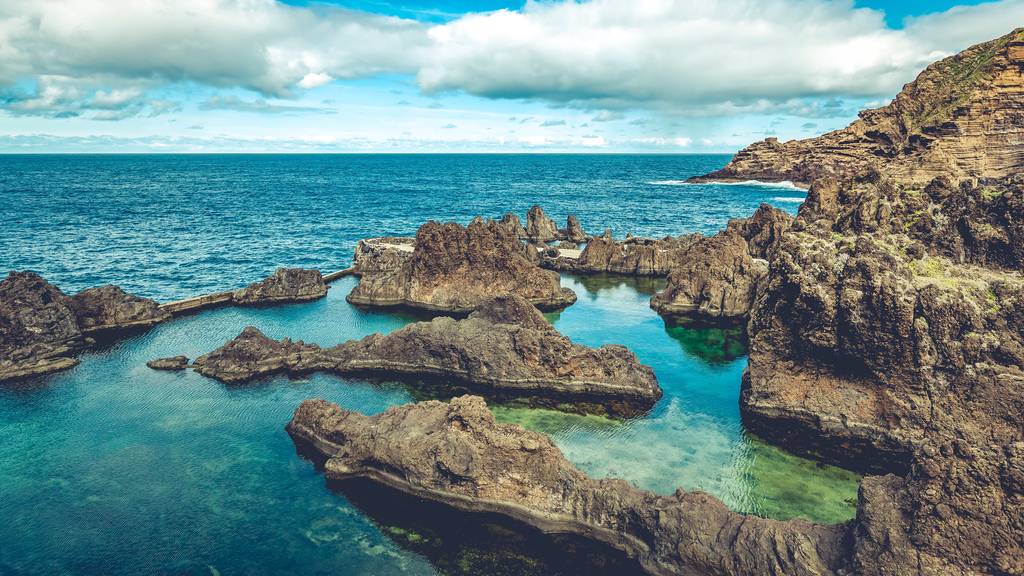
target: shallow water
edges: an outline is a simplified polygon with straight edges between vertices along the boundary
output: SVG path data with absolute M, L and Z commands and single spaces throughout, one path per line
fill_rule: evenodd
M 82 357 L 82 365 L 61 374 L 0 386 L 0 519 L 0 574 L 289 574 L 296 573 L 435 574 L 553 574 L 629 572 L 621 559 L 569 540 L 550 541 L 496 519 L 446 516 L 442 510 L 401 505 L 398 498 L 330 488 L 282 430 L 297 404 L 318 396 L 368 414 L 422 397 L 425 391 L 393 383 L 371 383 L 319 374 L 297 381 L 277 377 L 249 386 L 227 387 L 192 373 L 153 372 L 143 365 L 149 359 L 182 353 L 194 357 L 218 346 L 251 324 L 275 338 L 290 337 L 328 345 L 375 332 L 387 332 L 416 319 L 407 315 L 357 310 L 343 300 L 356 280 L 339 280 L 323 301 L 269 308 L 227 308 L 184 317 Z M 425 159 L 397 157 L 354 159 L 275 157 L 94 157 L 0 158 L 6 227 L 0 227 L 0 265 L 37 270 L 68 291 L 113 281 L 162 300 L 240 285 L 281 264 L 341 268 L 349 262 L 351 244 L 361 236 L 412 232 L 425 217 L 466 220 L 476 212 L 495 215 L 542 199 L 554 216 L 573 210 L 584 220 L 649 234 L 711 232 L 779 192 L 760 186 L 651 186 L 645 182 L 683 178 L 722 165 L 725 157 L 570 157 Z M 797 458 L 745 435 L 738 415 L 739 379 L 746 361 L 743 337 L 736 331 L 666 327 L 647 302 L 664 281 L 598 276 L 562 277 L 580 297 L 575 306 L 548 316 L 560 331 L 583 344 L 623 343 L 654 369 L 666 394 L 649 415 L 625 422 L 521 407 L 493 407 L 499 418 L 549 433 L 572 462 L 592 475 L 622 477 L 642 488 L 668 494 L 678 487 L 710 491 L 738 510 L 779 518 L 798 516 L 832 523 L 853 517 L 857 476 Z M 429 169 L 452 168 L 450 179 Z

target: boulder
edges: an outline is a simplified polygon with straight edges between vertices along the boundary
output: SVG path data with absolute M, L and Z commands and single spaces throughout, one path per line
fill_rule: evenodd
M 278 268 L 272 275 L 243 289 L 236 290 L 233 294 L 232 299 L 234 303 L 242 305 L 255 305 L 310 301 L 324 297 L 327 293 L 327 286 L 321 273 L 317 270 L 313 270 L 294 268 Z
M 530 259 L 529 246 L 524 246 L 506 225 L 491 221 L 475 221 L 465 227 L 452 223 L 429 222 L 418 229 L 413 255 L 397 269 L 364 274 L 347 299 L 350 303 L 367 306 L 404 306 L 442 312 L 462 314 L 470 312 L 487 299 L 497 294 L 509 293 L 521 296 L 542 309 L 558 309 L 575 302 L 575 295 L 571 290 L 561 288 L 557 273 L 540 269 Z
M 152 360 L 147 362 L 147 366 L 152 369 L 156 370 L 177 371 L 186 369 L 188 366 L 189 358 L 182 355 L 177 356 Z
M 595 349 L 575 344 L 555 330 L 535 307 L 519 296 L 508 295 L 491 298 L 465 319 L 438 317 L 429 322 L 415 323 L 386 335 L 376 334 L 326 349 L 308 343 L 269 339 L 252 326 L 221 348 L 196 359 L 194 366 L 199 373 L 230 383 L 240 383 L 274 373 L 295 374 L 322 371 L 343 375 L 369 374 L 387 378 L 407 378 L 457 382 L 494 396 L 528 396 L 543 400 L 577 402 L 585 412 L 600 406 L 619 415 L 634 415 L 650 408 L 663 394 L 651 369 L 639 363 L 636 356 L 620 345 L 608 345 Z

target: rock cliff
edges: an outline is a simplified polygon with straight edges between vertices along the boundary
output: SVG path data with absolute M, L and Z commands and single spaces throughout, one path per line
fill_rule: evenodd
M 508 226 L 492 221 L 474 221 L 465 227 L 452 223 L 429 222 L 418 229 L 413 254 L 397 268 L 363 274 L 358 285 L 348 296 L 348 301 L 354 304 L 372 306 L 405 306 L 443 312 L 467 313 L 495 294 L 509 293 L 521 296 L 543 309 L 563 308 L 576 300 L 572 290 L 561 288 L 557 273 L 540 269 L 530 260 L 527 251 L 531 248 L 522 244 Z
M 619 415 L 632 415 L 648 410 L 662 395 L 652 370 L 642 364 L 623 346 L 609 345 L 594 349 L 578 345 L 561 335 L 528 301 L 515 295 L 493 297 L 463 320 L 440 316 L 429 322 L 414 323 L 387 335 L 376 334 L 327 349 L 301 342 L 271 340 L 251 326 L 223 347 L 195 360 L 196 371 L 229 383 L 242 383 L 267 374 L 324 371 L 345 375 L 371 374 L 387 378 L 422 378 L 458 382 L 495 396 L 525 395 L 543 399 L 575 402 L 586 411 L 588 402 Z
M 1024 138 L 1024 29 L 1019 29 L 1003 37 L 973 47 L 929 66 L 887 106 L 862 112 L 859 119 L 848 127 L 814 138 L 782 143 L 773 138 L 754 144 L 738 153 L 724 169 L 692 180 L 697 181 L 789 181 L 808 186 L 821 176 L 850 177 L 871 169 L 877 169 L 907 184 L 925 185 L 939 175 L 954 182 L 1012 176 L 1024 170 L 1024 155 L 1019 151 Z

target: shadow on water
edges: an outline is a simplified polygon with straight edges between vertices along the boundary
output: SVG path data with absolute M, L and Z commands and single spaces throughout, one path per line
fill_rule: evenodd
M 342 481 L 328 481 L 328 487 L 343 496 L 376 524 L 380 530 L 402 548 L 425 556 L 440 573 L 451 576 L 472 576 L 484 574 L 495 576 L 585 576 L 642 575 L 642 571 L 637 563 L 618 551 L 588 539 L 566 534 L 546 534 L 526 524 L 495 514 L 459 511 L 445 505 L 409 495 L 367 480 L 354 479 Z
M 710 364 L 724 364 L 740 358 L 746 355 L 748 351 L 748 341 L 745 328 L 741 326 L 721 327 L 702 327 L 673 324 L 666 324 L 665 330 L 669 337 L 679 342 L 687 353 L 701 359 Z

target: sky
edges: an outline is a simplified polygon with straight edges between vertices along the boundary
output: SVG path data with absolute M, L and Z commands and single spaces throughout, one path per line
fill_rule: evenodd
M 847 125 L 861 108 L 882 106 L 931 62 L 1024 25 L 1024 0 L 967 1 L 797 0 L 331 0 L 0 0 L 0 152 L 634 152 L 679 153 L 732 152 L 765 137 L 805 138 Z

